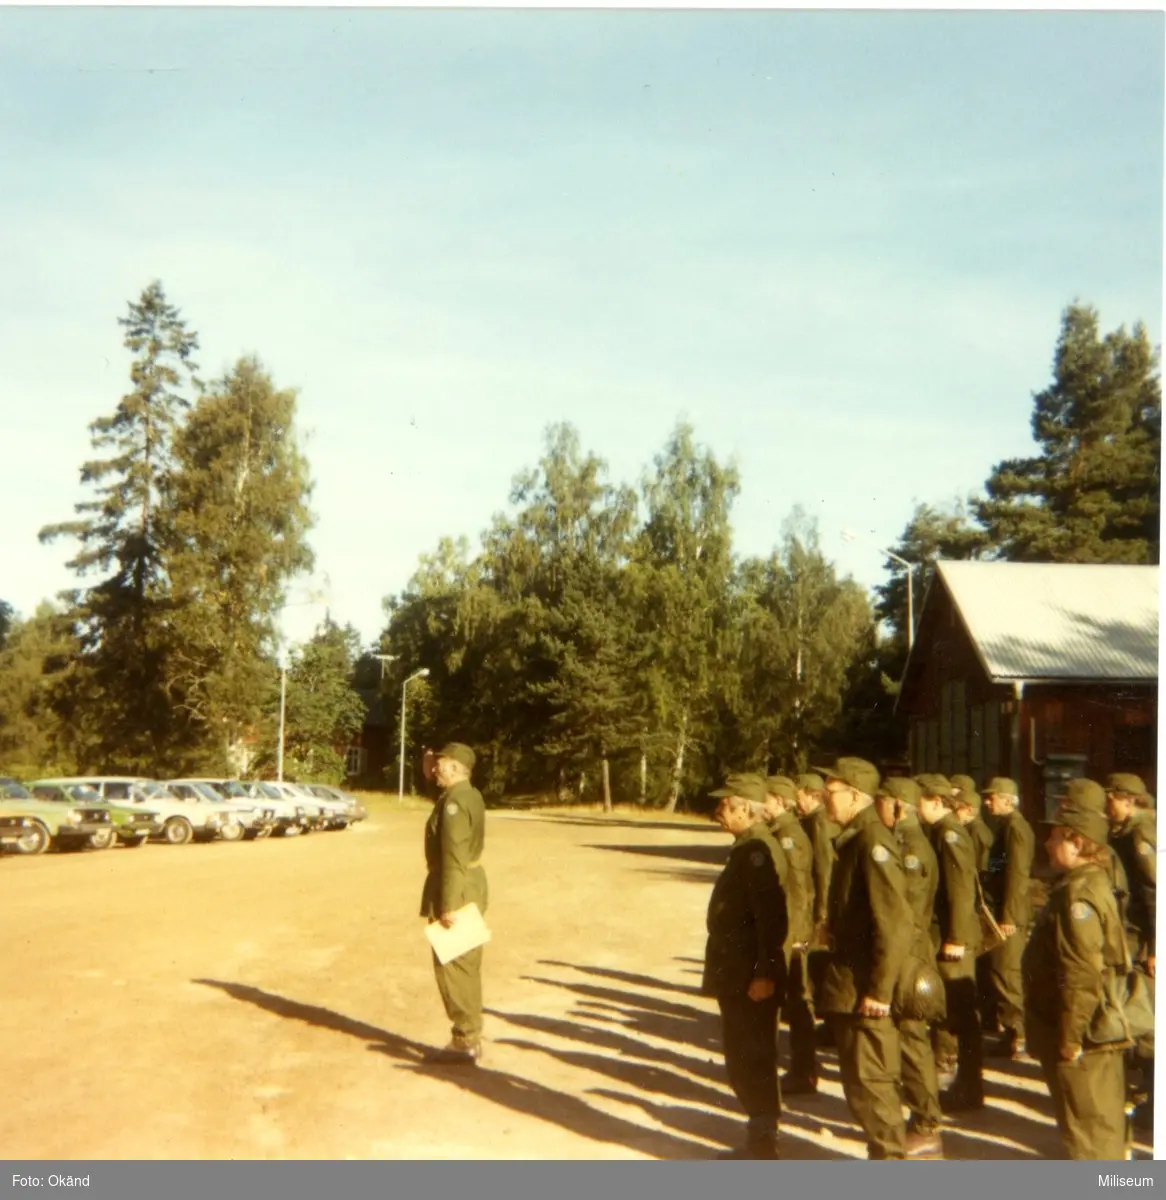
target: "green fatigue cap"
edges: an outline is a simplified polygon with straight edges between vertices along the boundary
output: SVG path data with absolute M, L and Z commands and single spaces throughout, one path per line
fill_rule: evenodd
M 1101 785 L 1092 780 L 1081 778 L 1069 781 L 1063 803 L 1076 808 L 1085 809 L 1102 815 L 1106 814 L 1106 794 Z M 1108 834 L 1100 840 L 1106 841 Z
M 880 781 L 879 772 L 872 763 L 857 757 L 845 756 L 837 759 L 832 766 L 814 766 L 813 770 L 824 777 L 838 779 L 865 794 L 873 797 L 877 791 Z
M 972 808 L 974 812 L 979 813 L 982 808 L 982 799 L 976 788 L 974 780 L 969 775 L 952 775 L 950 780 L 953 790 L 957 792 L 956 801 L 961 806 L 965 805 Z
M 1080 834 L 1099 846 L 1105 846 L 1108 842 L 1109 828 L 1107 819 L 1101 812 L 1081 807 L 1066 800 L 1059 806 L 1053 819 L 1043 823 L 1069 829 Z
M 796 787 L 793 780 L 785 776 L 775 775 L 765 778 L 765 784 L 766 792 L 792 803 L 796 802 Z
M 462 743 L 452 742 L 442 747 L 437 753 L 437 758 L 448 758 L 458 762 L 472 770 L 476 762 L 476 755 L 472 748 Z
M 1018 786 L 1014 780 L 1004 777 L 993 777 L 987 783 L 984 790 L 985 796 L 993 794 L 1018 798 L 1019 794 Z
M 1147 791 L 1143 782 L 1138 776 L 1126 773 L 1116 773 L 1108 776 L 1105 783 L 1105 792 L 1110 793 L 1116 793 L 1137 798 L 1147 795 Z
M 877 792 L 878 797 L 888 797 L 918 807 L 921 787 L 913 779 L 901 777 L 891 777 L 884 780 Z
M 730 773 L 727 777 L 724 785 L 709 794 L 714 797 L 724 797 L 737 796 L 760 804 L 764 803 L 766 791 L 765 781 L 760 775 L 752 773 Z
M 953 787 L 947 778 L 941 774 L 935 773 L 925 773 L 916 776 L 915 780 L 923 797 L 934 797 L 942 799 L 946 802 L 950 802 L 953 798 Z
M 824 790 L 824 781 L 820 775 L 812 773 L 804 773 L 798 775 L 795 780 L 797 789 L 801 791 L 812 792 L 820 792 Z

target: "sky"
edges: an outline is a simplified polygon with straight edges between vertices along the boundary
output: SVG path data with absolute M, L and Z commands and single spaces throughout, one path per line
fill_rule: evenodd
M 317 594 L 326 575 L 330 614 L 372 642 L 384 626 L 383 598 L 399 591 L 442 536 L 477 538 L 507 502 L 513 475 L 538 463 L 548 425 L 570 421 L 618 482 L 637 483 L 680 419 L 742 475 L 733 520 L 738 554 L 768 554 L 795 504 L 817 521 L 824 552 L 865 587 L 885 579 L 879 547 L 894 543 L 919 502 L 943 505 L 980 488 L 997 461 L 1031 453 L 1032 395 L 1047 386 L 1064 306 L 1093 303 L 1106 330 L 1140 321 L 1162 342 L 1163 13 L 834 11 L 0 8 L 0 438 L 6 511 L 0 525 L 0 596 L 23 614 L 72 583 L 69 542 L 39 545 L 38 528 L 71 517 L 92 420 L 113 410 L 129 383 L 118 318 L 154 278 L 199 336 L 201 375 L 214 380 L 244 354 L 257 354 L 279 386 L 299 389 L 298 421 L 314 479 L 316 578 L 291 596 Z M 304 637 L 318 615 L 308 606 L 285 615 L 285 632 Z

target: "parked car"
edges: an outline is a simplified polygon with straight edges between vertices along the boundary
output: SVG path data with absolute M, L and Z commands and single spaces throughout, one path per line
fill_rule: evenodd
M 367 807 L 355 796 L 331 785 L 312 784 L 306 785 L 313 794 L 324 799 L 334 800 L 346 805 L 349 816 L 349 823 L 355 823 L 368 817 Z
M 209 805 L 224 815 L 224 822 L 219 835 L 225 840 L 238 840 L 248 836 L 257 837 L 269 835 L 275 823 L 274 811 L 246 798 L 232 799 L 222 796 L 208 781 L 195 779 L 166 780 L 165 787 L 181 799 Z
M 110 825 L 110 817 L 107 811 L 82 810 L 76 807 L 36 799 L 18 782 L 10 778 L 0 778 L 0 816 L 27 818 L 28 823 L 24 834 L 13 843 L 16 852 L 27 855 L 37 855 L 45 852 L 52 846 L 61 851 L 81 850 L 89 844 L 91 836 Z
M 35 798 L 51 802 L 79 806 L 84 810 L 100 809 L 109 812 L 111 825 L 91 838 L 91 845 L 98 849 L 110 848 L 118 843 L 128 848 L 139 848 L 151 837 L 158 836 L 162 831 L 162 823 L 157 813 L 129 805 L 119 805 L 103 799 L 97 791 L 86 784 L 54 779 L 32 781 L 28 788 Z
M 285 797 L 302 806 L 311 829 L 323 829 L 329 827 L 333 817 L 330 807 L 322 800 L 310 792 L 305 786 L 289 781 L 266 781 L 269 787 L 276 789 Z
M 71 783 L 84 783 L 95 789 L 102 798 L 156 812 L 162 822 L 161 836 L 167 843 L 175 845 L 188 843 L 196 837 L 200 840 L 211 840 L 219 834 L 223 819 L 219 813 L 211 811 L 208 806 L 182 800 L 168 792 L 164 786 L 155 781 L 139 777 L 123 777 L 86 776 L 64 781 Z
M 290 837 L 309 832 L 314 828 L 319 809 L 317 805 L 312 805 L 312 815 L 308 814 L 308 803 L 304 798 L 284 792 L 277 784 L 268 781 L 237 781 L 249 796 L 274 809 L 276 817 L 276 823 L 273 832 L 276 836 Z
M 32 820 L 25 816 L 0 816 L 0 853 L 10 848 L 14 850 L 18 849 L 18 844 L 32 832 Z

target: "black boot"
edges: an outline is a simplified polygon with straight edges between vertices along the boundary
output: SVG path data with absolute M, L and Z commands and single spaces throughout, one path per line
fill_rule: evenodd
M 424 1063 L 435 1065 L 464 1066 L 476 1066 L 482 1056 L 482 1047 L 480 1041 L 470 1042 L 454 1039 L 446 1047 L 429 1051 L 424 1056 Z

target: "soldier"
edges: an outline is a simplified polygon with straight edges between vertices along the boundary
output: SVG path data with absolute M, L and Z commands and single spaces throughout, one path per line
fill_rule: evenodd
M 437 752 L 434 772 L 442 792 L 426 825 L 424 846 L 428 871 L 422 896 L 421 915 L 450 929 L 455 923 L 457 910 L 473 901 L 484 914 L 488 900 L 487 880 L 481 862 L 484 843 L 485 809 L 482 795 L 469 781 L 477 757 L 469 746 L 451 742 Z M 478 947 L 443 965 L 434 954 L 434 969 L 439 991 L 452 1026 L 451 1042 L 443 1049 L 432 1052 L 425 1057 L 431 1063 L 474 1066 L 481 1057 L 482 1011 L 481 967 L 483 950 Z
M 954 816 L 951 784 L 940 774 L 926 774 L 916 777 L 920 788 L 919 814 L 930 835 L 939 865 L 939 879 L 932 925 L 932 941 L 936 949 L 939 971 L 945 982 L 948 1015 L 944 1029 L 936 1031 L 936 1061 L 941 1076 L 950 1075 L 954 1066 L 955 1078 L 939 1098 L 946 1113 L 983 1107 L 982 1054 L 976 987 L 976 956 L 983 939 L 978 912 L 976 850 L 968 833 Z
M 782 1094 L 811 1094 L 817 1091 L 817 1071 L 812 1000 L 807 963 L 808 948 L 813 932 L 813 887 L 812 874 L 813 854 L 811 844 L 796 815 L 797 795 L 794 781 L 784 776 L 771 776 L 765 780 L 767 822 L 773 837 L 783 851 L 789 867 L 784 883 L 789 925 L 786 943 L 787 985 L 784 1009 L 789 1032 L 790 1052 L 790 1070 L 780 1078 Z
M 1155 977 L 1156 925 L 1156 829 L 1153 801 L 1140 778 L 1131 774 L 1111 774 L 1106 781 L 1107 813 L 1110 825 L 1109 844 L 1123 866 L 1128 879 L 1129 899 L 1124 921 L 1125 935 L 1131 961 L 1141 964 L 1151 977 Z M 1154 1087 L 1154 1046 L 1152 1036 L 1140 1041 L 1131 1054 L 1132 1064 L 1139 1072 L 1141 1081 L 1135 1093 L 1137 1104 L 1135 1120 L 1139 1126 L 1152 1126 Z
M 1022 963 L 1025 999 L 1025 1024 L 1029 1051 L 1039 1060 L 1052 1096 L 1056 1118 L 1069 1158 L 1079 1160 L 1120 1160 L 1126 1157 L 1124 1048 L 1130 1045 L 1121 1027 L 1124 1022 L 1106 1003 L 1125 960 L 1121 921 L 1104 866 L 1107 823 L 1097 808 L 1105 800 L 1099 784 L 1079 778 L 1069 782 L 1066 799 L 1058 809 L 1045 843 L 1051 864 L 1062 877 L 1050 891 L 1047 905 L 1037 918 Z
M 783 947 L 789 927 L 786 906 L 776 864 L 782 853 L 764 824 L 764 781 L 757 775 L 734 774 L 711 795 L 721 798 L 713 817 L 734 839 L 727 862 L 713 889 L 707 916 L 708 935 L 702 990 L 717 999 L 722 1019 L 722 1041 L 729 1081 L 748 1118 L 745 1144 L 740 1149 L 723 1153 L 717 1157 L 777 1159 L 780 1103 L 777 1075 L 777 1028 L 780 1000 L 787 984 Z
M 987 868 L 982 877 L 985 900 L 1007 940 L 980 958 L 983 975 L 981 991 L 991 1015 L 991 1022 L 1003 1029 L 999 1051 L 1009 1058 L 1024 1057 L 1023 997 L 1020 965 L 1032 917 L 1030 885 L 1035 846 L 1034 830 L 1018 809 L 1018 787 L 1012 779 L 996 777 L 987 782 L 985 800 L 994 832 Z
M 879 789 L 875 801 L 880 821 L 895 833 L 902 855 L 907 900 L 914 917 L 914 941 L 911 952 L 922 960 L 936 961 L 930 937 L 933 907 L 938 882 L 938 863 L 933 849 L 917 818 L 919 787 L 912 779 L 888 778 Z M 898 1022 L 901 1046 L 903 1099 L 911 1114 L 906 1143 L 908 1158 L 943 1158 L 943 1152 L 939 1129 L 942 1121 L 937 1072 L 931 1041 L 931 1028 L 927 1022 L 900 1018 Z
M 954 810 L 956 817 L 968 830 L 977 851 L 977 871 L 982 875 L 988 866 L 988 859 L 994 837 L 981 817 L 982 799 L 971 777 L 966 775 L 952 775 L 949 781 L 952 787 L 955 804 Z
M 828 817 L 842 828 L 836 844 L 837 860 L 832 871 L 827 924 L 832 949 L 821 989 L 821 1009 L 828 1014 L 834 1033 L 842 1082 L 849 1108 L 865 1132 L 870 1159 L 903 1159 L 906 1154 L 906 1133 L 900 1101 L 901 1054 L 898 1028 L 890 1015 L 892 998 L 913 938 L 913 919 L 906 897 L 903 867 L 895 839 L 879 820 L 872 801 L 880 780 L 875 766 L 859 758 L 845 756 L 828 768 L 815 768 L 825 779 Z
M 796 776 L 797 806 L 802 826 L 810 841 L 813 855 L 812 877 L 813 885 L 813 932 L 807 962 L 812 994 L 817 1007 L 821 984 L 829 956 L 826 950 L 826 925 L 830 877 L 835 858 L 835 842 L 841 831 L 829 818 L 824 805 L 825 785 L 820 776 L 814 773 L 806 773 Z M 816 1045 L 833 1046 L 831 1026 L 826 1022 L 816 1032 Z

